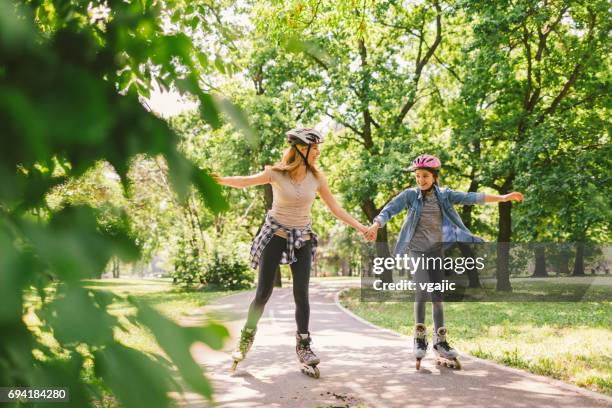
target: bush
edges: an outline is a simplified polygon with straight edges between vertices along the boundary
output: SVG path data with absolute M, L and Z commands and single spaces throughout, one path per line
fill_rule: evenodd
M 235 255 L 223 255 L 215 251 L 211 259 L 205 269 L 205 279 L 207 284 L 213 286 L 223 289 L 230 290 L 235 290 L 249 288 L 254 284 L 254 274 L 250 269 L 247 263 Z
M 171 275 L 173 279 L 173 283 L 189 287 L 195 284 L 199 284 L 204 283 L 204 269 L 200 259 L 199 250 L 185 240 L 179 241 L 176 256 L 174 260 L 174 270 Z

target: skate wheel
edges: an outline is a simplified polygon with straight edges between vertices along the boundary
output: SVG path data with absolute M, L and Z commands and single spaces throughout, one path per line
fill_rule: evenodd
M 318 367 L 315 366 L 311 368 L 313 368 L 313 377 L 316 379 L 320 378 L 320 372 L 318 368 Z
M 306 375 L 313 378 L 317 379 L 320 378 L 320 372 L 317 366 L 307 366 L 301 368 L 301 372 Z

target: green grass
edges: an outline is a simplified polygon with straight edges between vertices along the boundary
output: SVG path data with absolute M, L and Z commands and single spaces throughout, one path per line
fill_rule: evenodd
M 548 281 L 536 280 L 513 281 L 511 292 L 497 292 L 495 286 L 495 282 L 480 282 L 484 286 L 480 288 L 466 288 L 460 284 L 455 291 L 445 294 L 447 300 L 477 302 L 599 302 L 609 302 L 612 297 L 612 285 L 605 285 L 585 283 L 575 283 L 568 279 L 562 281 L 552 280 Z M 368 278 L 363 279 L 364 288 L 361 293 L 361 298 L 368 301 L 399 302 L 412 301 L 414 297 L 414 291 L 376 290 L 371 286 L 377 278 Z M 406 277 L 394 277 L 396 282 Z
M 83 281 L 84 287 L 96 291 L 109 291 L 121 298 L 108 307 L 108 313 L 118 317 L 128 330 L 115 329 L 115 337 L 120 343 L 144 352 L 156 354 L 162 354 L 161 349 L 158 345 L 152 333 L 146 328 L 132 324 L 127 318 L 135 314 L 136 310 L 124 298 L 128 296 L 132 296 L 149 304 L 169 318 L 177 322 L 183 317 L 195 312 L 200 308 L 220 297 L 236 293 L 236 291 L 182 290 L 174 287 L 169 279 L 103 279 Z M 42 343 L 58 351 L 59 346 L 50 333 L 42 332 L 35 330 L 41 324 L 33 310 L 40 306 L 41 299 L 32 291 L 25 297 L 29 312 L 23 317 L 26 324 L 40 336 Z M 52 297 L 55 289 L 50 288 L 45 292 Z
M 510 366 L 569 382 L 588 389 L 612 395 L 612 366 L 609 361 L 612 350 L 612 332 L 610 325 L 612 318 L 612 303 L 608 301 L 589 302 L 469 302 L 445 304 L 445 323 L 449 330 L 449 339 L 452 345 L 462 352 Z M 377 325 L 411 336 L 413 329 L 413 304 L 406 302 L 360 302 L 360 289 L 350 289 L 342 294 L 341 303 L 359 316 Z M 431 304 L 427 304 L 427 326 L 431 326 Z M 532 290 L 539 290 L 535 285 Z

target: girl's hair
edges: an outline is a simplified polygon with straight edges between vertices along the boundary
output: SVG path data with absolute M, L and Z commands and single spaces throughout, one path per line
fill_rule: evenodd
M 290 146 L 284 152 L 281 160 L 274 164 L 271 168 L 273 170 L 292 173 L 294 171 L 303 163 L 303 159 L 297 153 L 294 147 Z M 308 168 L 312 171 L 313 175 L 318 178 L 320 174 L 320 170 L 314 165 L 310 165 Z

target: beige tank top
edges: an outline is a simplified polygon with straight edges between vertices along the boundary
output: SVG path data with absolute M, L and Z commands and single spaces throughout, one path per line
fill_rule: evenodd
M 288 172 L 284 172 L 271 170 L 271 184 L 273 191 L 273 201 L 270 215 L 281 224 L 288 227 L 304 228 L 310 223 L 310 210 L 317 193 L 319 186 L 319 182 L 312 172 L 308 171 L 303 179 L 298 183 L 292 180 Z M 275 234 L 287 239 L 286 233 L 280 230 Z M 309 236 L 305 236 L 304 239 L 309 239 Z

